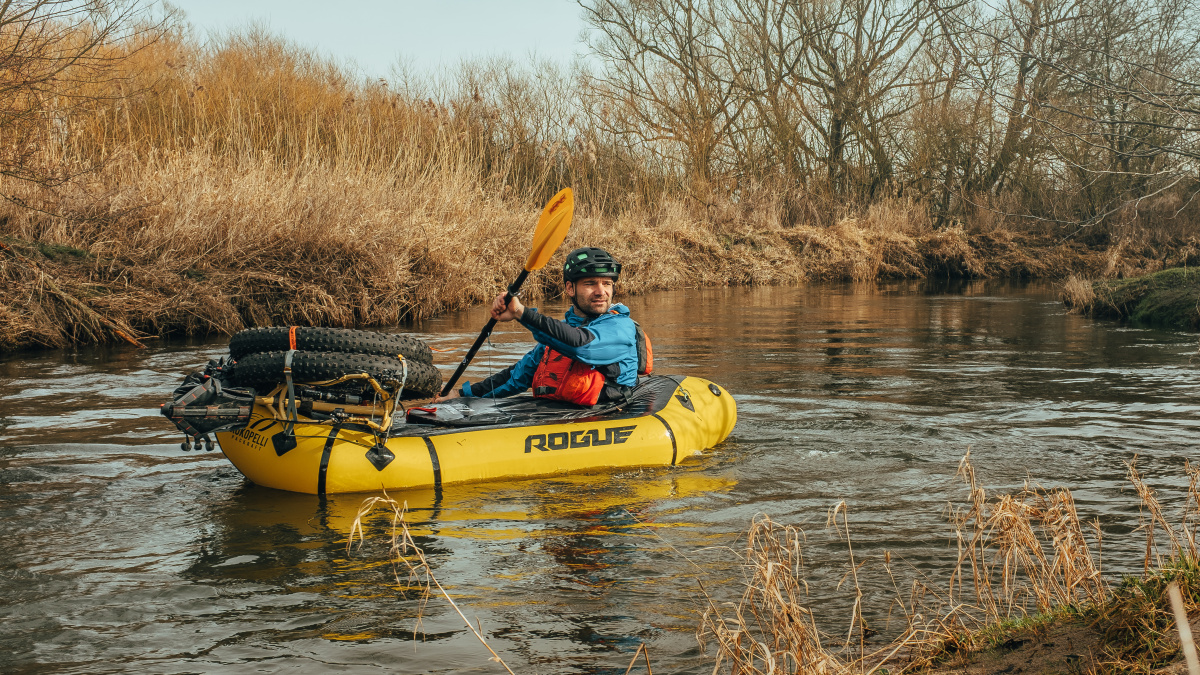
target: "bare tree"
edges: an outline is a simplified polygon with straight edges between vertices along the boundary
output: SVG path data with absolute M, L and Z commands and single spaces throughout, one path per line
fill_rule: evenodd
M 1081 10 L 1086 19 L 1063 39 L 1081 56 L 1075 63 L 1055 64 L 1069 84 L 1072 96 L 1049 102 L 1044 116 L 1051 131 L 1047 134 L 1075 181 L 1082 200 L 1079 217 L 1087 220 L 1105 216 L 1127 203 L 1195 182 L 1200 154 L 1196 134 L 1200 129 L 1200 31 L 1195 21 L 1197 8 L 1192 0 L 1165 0 L 1161 2 L 1130 2 L 1126 0 L 1088 0 Z
M 732 0 L 727 31 L 722 36 L 720 56 L 728 62 L 725 71 L 738 74 L 733 83 L 738 96 L 746 102 L 748 113 L 739 121 L 733 144 L 744 173 L 750 173 L 760 179 L 776 178 L 784 187 L 802 182 L 811 176 L 814 164 L 820 161 L 821 151 L 805 118 L 805 99 L 798 94 L 793 77 L 802 66 L 806 46 L 812 36 L 797 22 L 795 12 L 785 11 L 790 0 Z
M 167 18 L 151 21 L 150 9 L 139 0 L 0 0 L 0 175 L 50 186 L 67 179 L 73 172 L 54 155 L 67 136 L 69 115 L 106 97 L 97 85 L 116 76 L 111 68 L 160 30 Z
M 864 188 L 872 196 L 895 175 L 892 157 L 895 145 L 889 144 L 890 128 L 912 108 L 919 81 L 913 79 L 915 63 L 924 49 L 931 26 L 932 6 L 922 0 L 840 0 L 828 3 L 788 2 L 785 9 L 793 14 L 802 34 L 807 36 L 802 63 L 785 79 L 795 87 L 805 89 L 803 100 L 812 100 L 816 105 L 802 107 L 809 124 L 819 131 L 825 152 L 825 164 L 831 182 L 840 194 L 849 191 L 851 154 L 857 153 L 853 163 L 867 168 Z
M 605 67 L 590 79 L 591 94 L 601 100 L 601 126 L 617 134 L 637 137 L 650 152 L 677 156 L 692 193 L 706 198 L 711 185 L 716 160 L 744 103 L 736 97 L 734 73 L 723 72 L 724 61 L 715 48 L 724 18 L 719 0 L 594 0 L 581 2 L 585 18 L 593 29 L 590 45 Z
M 1006 0 L 996 7 L 977 2 L 977 11 L 952 15 L 955 49 L 967 56 L 962 92 L 977 90 L 989 99 L 1001 125 L 990 133 L 991 141 L 976 154 L 960 191 L 965 198 L 1015 196 L 1034 217 L 1064 222 L 1096 222 L 1121 209 L 1122 205 L 1196 181 L 1196 134 L 1200 127 L 1197 111 L 1200 32 L 1193 0 Z

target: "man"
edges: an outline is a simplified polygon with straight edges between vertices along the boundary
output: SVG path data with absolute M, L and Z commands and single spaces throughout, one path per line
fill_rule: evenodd
M 433 400 L 437 402 L 460 396 L 489 397 L 509 397 L 532 388 L 535 396 L 587 406 L 624 400 L 637 381 L 639 367 L 638 348 L 638 329 L 624 304 L 610 304 L 622 266 L 601 248 L 585 247 L 569 252 L 563 271 L 565 295 L 573 302 L 563 322 L 543 315 L 533 308 L 526 308 L 515 296 L 506 306 L 504 292 L 496 297 L 491 308 L 491 316 L 499 322 L 516 320 L 531 331 L 538 345 L 515 364 L 475 384 L 465 381 L 460 390 Z

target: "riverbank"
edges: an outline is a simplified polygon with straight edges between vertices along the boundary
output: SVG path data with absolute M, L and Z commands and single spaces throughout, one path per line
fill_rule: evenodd
M 998 675 L 1016 672 L 1036 673 L 1073 672 L 1115 673 L 1152 672 L 1162 675 L 1184 675 L 1188 673 L 1167 590 L 1173 583 L 1179 586 L 1189 618 L 1189 628 L 1194 636 L 1200 633 L 1200 617 L 1195 616 L 1200 596 L 1200 564 L 1192 556 L 1173 559 L 1160 568 L 1148 570 L 1142 577 L 1129 577 L 1097 604 L 1057 607 L 1051 611 L 1015 620 L 1001 622 L 970 634 L 959 636 L 967 643 L 949 642 L 930 667 L 910 671 L 930 675 Z
M 303 325 L 343 327 L 388 326 L 485 302 L 515 277 L 523 263 L 540 206 L 488 193 L 470 173 L 441 172 L 400 187 L 384 173 L 350 173 L 319 165 L 293 169 L 269 163 L 231 164 L 201 151 L 114 166 L 58 193 L 53 204 L 29 189 L 25 199 L 34 209 L 5 205 L 0 214 L 0 351 L 190 335 L 228 335 L 252 325 Z M 1194 237 L 1125 239 L 1090 245 L 1049 235 L 988 226 L 936 228 L 920 205 L 904 200 L 885 200 L 833 222 L 785 225 L 773 204 L 745 210 L 732 205 L 698 214 L 680 202 L 665 203 L 652 211 L 633 207 L 615 216 L 590 209 L 584 194 L 569 237 L 552 262 L 526 286 L 531 300 L 559 293 L 558 264 L 568 249 L 585 244 L 606 247 L 626 266 L 618 293 L 635 294 L 668 288 L 934 277 L 1046 278 L 1143 274 L 1172 265 L 1200 263 L 1200 246 Z
M 1200 332 L 1200 269 L 1193 267 L 1180 267 L 1128 278 L 1091 281 L 1075 278 L 1069 280 L 1064 290 L 1064 303 L 1072 309 L 1090 317 L 1129 320 L 1144 324 Z
M 32 139 L 0 175 L 0 351 L 188 335 L 227 335 L 249 326 L 292 324 L 345 327 L 388 326 L 485 302 L 514 278 L 525 258 L 534 224 L 545 200 L 567 185 L 576 191 L 576 221 L 559 255 L 577 245 L 604 246 L 626 265 L 619 293 L 634 294 L 666 288 L 936 277 L 1111 278 L 1200 263 L 1199 214 L 1184 187 L 1137 199 L 1097 220 L 1095 199 L 1055 181 L 1000 180 L 1020 187 L 1019 194 L 964 187 L 997 179 L 931 181 L 931 166 L 915 165 L 885 181 L 858 164 L 783 175 L 775 151 L 726 144 L 712 152 L 712 166 L 696 175 L 674 145 L 612 127 L 614 113 L 579 76 L 545 64 L 487 60 L 442 73 L 398 74 L 392 81 L 366 79 L 349 67 L 254 28 L 199 42 L 180 19 L 171 19 L 140 37 L 114 38 L 102 60 L 45 81 L 62 96 L 33 95 L 9 136 Z M 525 288 L 531 299 L 559 292 L 558 257 Z M 895 138 L 938 138 L 943 133 L 923 126 Z M 995 163 L 983 156 L 966 163 L 981 167 Z
M 737 605 L 703 595 L 708 607 L 699 630 L 700 643 L 715 646 L 716 672 L 726 666 L 736 673 L 775 673 L 774 663 L 795 664 L 795 673 L 920 673 L 926 675 L 1000 675 L 1004 673 L 1050 673 L 1187 673 L 1168 589 L 1178 585 L 1185 614 L 1195 618 L 1200 608 L 1200 551 L 1190 529 L 1197 514 L 1197 469 L 1186 464 L 1187 489 L 1179 522 L 1166 519 L 1162 499 L 1130 462 L 1128 477 L 1144 517 L 1137 536 L 1146 538 L 1144 574 L 1115 581 L 1102 571 L 1100 522 L 1091 523 L 1078 515 L 1074 494 L 1067 488 L 1046 489 L 1032 484 L 1015 493 L 988 496 L 977 479 L 968 454 L 959 467 L 970 493 L 964 505 L 951 504 L 948 513 L 957 535 L 958 566 L 945 581 L 918 574 L 910 584 L 887 554 L 882 561 L 856 560 L 850 537 L 852 518 L 844 501 L 831 508 L 826 525 L 847 548 L 847 570 L 838 585 L 849 584 L 858 596 L 846 626 L 827 631 L 817 625 L 801 549 L 820 545 L 800 530 L 757 516 L 744 538 L 745 591 Z M 863 615 L 861 585 L 872 570 L 891 579 L 896 595 L 887 614 L 905 627 L 892 641 L 878 641 Z M 1200 617 L 1191 619 L 1192 631 L 1200 627 Z

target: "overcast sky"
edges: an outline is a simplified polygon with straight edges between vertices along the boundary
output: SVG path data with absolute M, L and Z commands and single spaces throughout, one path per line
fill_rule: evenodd
M 273 32 L 337 58 L 353 59 L 368 76 L 384 77 L 402 55 L 418 69 L 456 63 L 462 58 L 503 54 L 521 58 L 532 52 L 565 63 L 579 50 L 579 35 L 583 26 L 578 5 L 572 0 L 345 0 L 338 2 L 307 0 L 170 0 L 201 33 L 248 26 L 252 22 L 261 21 Z

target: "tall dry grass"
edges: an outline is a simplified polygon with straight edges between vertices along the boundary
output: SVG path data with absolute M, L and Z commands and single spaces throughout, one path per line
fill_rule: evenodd
M 1101 571 L 1099 523 L 1081 519 L 1069 489 L 1028 486 L 1015 493 L 989 496 L 978 480 L 968 453 L 958 471 L 969 489 L 965 503 L 949 510 L 958 548 L 957 563 L 943 583 L 915 574 L 905 583 L 889 554 L 873 564 L 855 558 L 844 502 L 832 508 L 828 524 L 847 547 L 846 572 L 841 581 L 855 592 L 842 626 L 820 626 L 813 612 L 820 596 L 810 585 L 802 551 L 810 545 L 804 532 L 760 515 L 751 523 L 741 559 L 744 571 L 741 598 L 736 603 L 722 602 L 701 586 L 707 607 L 698 633 L 702 644 L 713 648 L 714 671 L 741 674 L 790 673 L 815 675 L 917 672 L 962 672 L 979 653 L 1003 644 L 1006 651 L 1046 633 L 1051 626 L 1074 627 L 1077 653 L 1058 663 L 1043 651 L 1021 667 L 1110 672 L 1146 672 L 1181 657 L 1166 593 L 1171 582 L 1181 584 L 1189 613 L 1200 609 L 1200 572 L 1196 536 L 1200 515 L 1200 472 L 1189 464 L 1184 468 L 1189 481 L 1177 519 L 1168 516 L 1157 495 L 1138 472 L 1135 460 L 1128 464 L 1128 477 L 1145 515 L 1140 530 L 1146 538 L 1144 575 L 1115 585 Z M 896 592 L 890 604 L 903 616 L 903 628 L 890 641 L 867 641 L 862 618 L 860 576 L 885 573 Z
M 973 601 L 986 620 L 998 620 L 1033 611 L 1046 612 L 1056 607 L 1093 603 L 1104 597 L 1105 586 L 1101 576 L 1099 556 L 1093 554 L 1087 536 L 1089 529 L 1097 550 L 1101 542 L 1099 522 L 1084 524 L 1078 516 L 1072 494 L 1064 488 L 1048 490 L 1027 485 L 1022 491 L 989 501 L 978 481 L 968 453 L 960 463 L 959 474 L 969 485 L 968 508 L 951 511 L 951 521 L 955 527 L 959 555 L 956 568 L 949 581 L 948 597 L 959 604 Z M 968 569 L 973 592 L 964 596 L 964 577 Z
M 922 202 L 891 196 L 862 207 L 844 204 L 815 184 L 809 192 L 745 189 L 698 203 L 666 165 L 640 154 L 591 123 L 576 79 L 549 64 L 516 65 L 502 60 L 465 65 L 434 83 L 368 81 L 291 43 L 253 29 L 201 44 L 180 28 L 135 43 L 109 45 L 115 72 L 90 84 L 96 104 L 67 116 L 46 113 L 43 153 L 75 178 L 53 189 L 0 177 L 8 202 L 0 205 L 0 239 L 20 255 L 0 255 L 0 349 L 107 341 L 116 334 L 80 326 L 78 307 L 140 335 L 229 334 L 247 326 L 270 324 L 345 326 L 384 325 L 484 302 L 518 273 L 542 201 L 567 184 L 577 190 L 579 208 L 564 250 L 584 244 L 608 247 L 627 267 L 618 291 L 632 294 L 671 287 L 937 276 L 1058 276 L 1072 271 L 1093 276 L 1110 264 L 1105 252 L 989 224 L 937 226 Z M 1120 252 L 1130 268 L 1153 269 L 1170 263 L 1173 253 L 1152 243 Z M 527 289 L 532 298 L 560 292 L 557 275 L 545 271 Z M 44 292 L 31 278 L 51 279 L 59 292 Z M 67 248 L 80 255 L 46 255 Z

